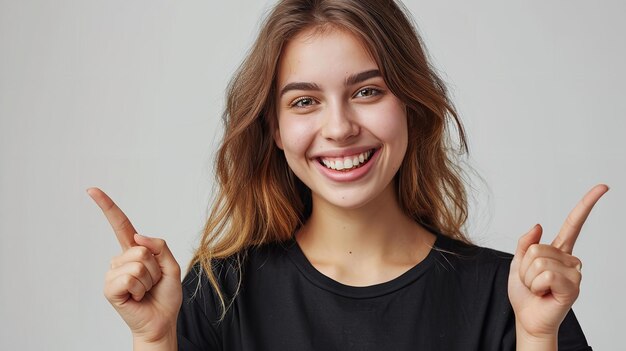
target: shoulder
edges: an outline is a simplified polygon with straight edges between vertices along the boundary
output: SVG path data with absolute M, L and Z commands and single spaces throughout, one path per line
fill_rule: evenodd
M 190 299 L 200 300 L 205 304 L 221 305 L 219 294 L 226 300 L 237 295 L 243 283 L 248 280 L 257 278 L 262 274 L 274 275 L 286 266 L 283 261 L 288 260 L 287 253 L 292 244 L 291 240 L 284 242 L 273 242 L 249 247 L 231 256 L 220 258 L 213 258 L 210 262 L 210 267 L 212 274 L 216 281 L 219 293 L 210 282 L 209 276 L 203 266 L 198 262 L 190 267 L 182 282 L 184 295 Z
M 186 274 L 182 282 L 183 300 L 178 316 L 177 327 L 178 338 L 180 346 L 187 349 L 216 349 L 221 345 L 224 331 L 222 327 L 225 318 L 232 318 L 231 307 L 240 291 L 240 289 L 252 280 L 259 280 L 257 272 L 262 271 L 261 267 L 266 267 L 276 266 L 276 260 L 280 260 L 285 250 L 281 244 L 267 244 L 248 248 L 228 257 L 211 259 L 209 267 L 204 267 L 199 262 L 192 265 Z M 214 283 L 211 282 L 210 276 L 214 277 Z M 207 274 L 206 269 L 210 269 L 211 274 Z
M 505 262 L 510 263 L 513 257 L 512 254 L 498 250 L 469 243 L 441 234 L 437 234 L 437 239 L 435 242 L 433 249 L 444 255 L 455 258 L 462 261 L 481 262 L 488 264 L 499 264 Z
M 508 277 L 508 274 L 513 255 L 505 252 L 490 248 L 467 243 L 438 233 L 438 236 L 431 253 L 436 261 L 439 268 L 465 274 L 478 275 L 484 277 L 489 276 Z
M 427 283 L 429 287 L 438 292 L 435 300 L 450 305 L 448 308 L 470 311 L 475 311 L 476 315 L 484 315 L 489 311 L 492 324 L 507 323 L 513 312 L 508 297 L 508 285 L 510 266 L 513 256 L 508 253 L 485 247 L 469 244 L 449 237 L 439 236 L 431 252 L 433 262 L 429 271 Z

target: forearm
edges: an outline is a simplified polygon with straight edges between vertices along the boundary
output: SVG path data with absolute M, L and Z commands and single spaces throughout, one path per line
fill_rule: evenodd
M 176 330 L 174 329 L 169 332 L 166 336 L 159 340 L 153 341 L 146 341 L 139 337 L 133 337 L 133 351 L 177 351 L 178 349 Z

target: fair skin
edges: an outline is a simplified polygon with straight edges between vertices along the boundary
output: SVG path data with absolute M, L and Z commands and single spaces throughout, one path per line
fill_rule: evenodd
M 403 160 L 408 141 L 406 111 L 402 102 L 390 92 L 377 66 L 360 42 L 342 31 L 318 32 L 310 29 L 294 37 L 284 48 L 279 65 L 277 82 L 278 90 L 278 128 L 275 134 L 276 145 L 283 150 L 290 167 L 299 179 L 311 189 L 313 205 L 312 215 L 296 237 L 304 253 L 318 270 L 336 280 L 352 286 L 367 286 L 390 280 L 409 269 L 426 256 L 436 238 L 403 213 L 396 198 L 393 180 Z M 349 169 L 336 170 L 321 164 L 340 161 L 344 165 L 368 151 L 373 154 L 364 156 L 365 163 Z
M 407 143 L 406 116 L 403 105 L 389 90 L 381 76 L 375 72 L 378 68 L 356 37 L 342 31 L 332 30 L 321 32 L 302 32 L 289 42 L 281 56 L 278 75 L 278 127 L 274 136 L 277 146 L 282 149 L 292 170 L 312 190 L 313 210 L 311 217 L 295 237 L 309 261 L 321 272 L 341 283 L 356 286 L 366 286 L 391 280 L 421 261 L 428 253 L 435 237 L 403 214 L 395 196 L 393 180 L 404 155 Z M 181 302 L 180 268 L 163 240 L 140 236 L 124 214 L 107 195 L 97 188 L 89 188 L 88 193 L 103 211 L 121 244 L 122 254 L 113 259 L 105 283 L 105 295 L 131 329 L 135 350 L 176 350 L 176 318 Z M 540 244 L 541 227 L 537 226 L 520 238 L 512 264 L 508 287 L 510 300 L 515 312 L 518 350 L 555 350 L 559 326 L 579 294 L 581 261 L 571 254 L 583 224 L 595 203 L 609 189 L 604 185 L 593 187 L 574 209 L 551 244 Z

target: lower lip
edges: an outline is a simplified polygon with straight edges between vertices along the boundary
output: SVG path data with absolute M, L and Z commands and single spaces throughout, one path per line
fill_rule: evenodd
M 367 163 L 362 166 L 352 170 L 348 171 L 341 171 L 330 169 L 326 167 L 319 163 L 317 159 L 314 162 L 318 169 L 327 177 L 334 181 L 339 182 L 348 182 L 355 181 L 365 176 L 373 166 L 377 159 L 380 149 L 377 149 L 371 157 Z

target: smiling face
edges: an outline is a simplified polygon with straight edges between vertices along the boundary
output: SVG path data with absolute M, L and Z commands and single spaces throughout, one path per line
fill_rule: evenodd
M 339 29 L 321 30 L 311 29 L 299 33 L 284 47 L 279 64 L 277 82 L 277 105 L 278 127 L 274 136 L 277 146 L 283 150 L 288 164 L 296 176 L 311 189 L 315 209 L 319 205 L 326 204 L 348 209 L 359 208 L 378 198 L 394 198 L 393 180 L 403 160 L 407 147 L 407 118 L 405 106 L 387 87 L 376 63 L 361 43 L 354 35 Z

